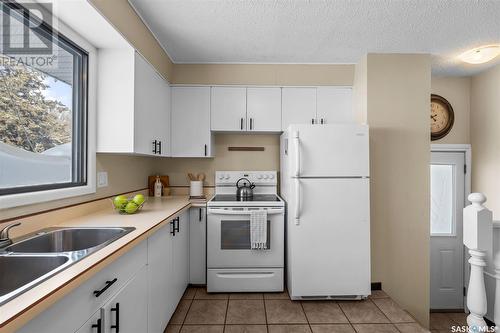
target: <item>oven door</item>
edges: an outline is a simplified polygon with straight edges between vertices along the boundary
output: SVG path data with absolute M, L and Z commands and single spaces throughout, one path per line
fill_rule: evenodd
M 220 208 L 210 207 L 207 211 L 208 218 L 207 229 L 207 264 L 208 268 L 282 267 L 284 263 L 284 207 L 271 207 L 261 208 L 243 207 Z M 252 250 L 250 244 L 250 212 L 256 209 L 263 209 L 267 210 L 267 221 L 268 249 L 264 250 Z

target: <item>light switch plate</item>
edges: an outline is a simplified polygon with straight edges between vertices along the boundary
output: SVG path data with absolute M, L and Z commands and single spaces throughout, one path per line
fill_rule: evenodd
M 97 187 L 101 188 L 102 187 L 107 187 L 108 185 L 108 174 L 106 171 L 102 171 L 97 173 Z

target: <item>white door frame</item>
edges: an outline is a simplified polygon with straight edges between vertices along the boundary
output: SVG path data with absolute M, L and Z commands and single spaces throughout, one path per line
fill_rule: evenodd
M 464 206 L 469 204 L 468 196 L 471 192 L 471 144 L 431 144 L 431 152 L 463 152 L 465 155 L 465 163 L 466 167 L 464 187 L 465 188 L 464 199 L 465 199 Z M 468 286 L 469 276 L 468 261 L 466 253 L 464 247 L 464 287 Z M 467 297 L 468 296 L 464 295 L 464 310 L 468 313 L 467 304 Z

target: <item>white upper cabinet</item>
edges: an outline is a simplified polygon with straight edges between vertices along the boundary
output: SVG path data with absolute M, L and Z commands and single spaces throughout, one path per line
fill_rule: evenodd
M 352 88 L 336 87 L 317 87 L 317 121 L 319 124 L 334 123 L 346 123 L 355 122 L 354 118 L 352 106 L 353 99 Z
M 135 78 L 134 82 L 135 86 L 134 115 L 134 152 L 142 154 L 149 154 L 165 156 L 170 156 L 170 137 L 169 133 L 170 125 L 170 89 L 168 84 L 142 56 L 136 54 L 135 59 Z M 155 139 L 156 141 L 156 154 L 154 153 L 155 149 Z
M 270 87 L 268 88 L 265 87 L 261 88 L 247 88 L 247 131 L 266 132 L 281 132 L 281 88 L 277 87 Z
M 286 130 L 290 124 L 312 124 L 316 123 L 316 110 L 317 106 L 316 91 L 316 87 L 307 87 L 305 88 L 282 88 L 282 129 Z
M 170 156 L 170 90 L 169 85 L 144 58 L 132 50 L 109 49 L 105 50 L 99 50 L 97 111 L 97 152 L 119 153 L 162 156 Z
M 213 157 L 212 147 L 213 137 L 210 130 L 210 87 L 171 87 L 172 98 L 171 102 L 172 108 L 172 157 Z
M 243 131 L 247 130 L 246 113 L 246 88 L 236 87 L 212 87 L 211 94 L 211 131 Z

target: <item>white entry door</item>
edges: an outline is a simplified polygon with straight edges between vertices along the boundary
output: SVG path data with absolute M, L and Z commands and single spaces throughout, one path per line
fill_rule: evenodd
M 464 251 L 462 234 L 463 210 L 465 202 L 464 194 L 465 172 L 465 157 L 463 152 L 432 152 L 430 171 L 431 186 L 430 243 L 430 269 L 431 273 L 430 286 L 431 293 L 430 297 L 431 309 L 464 309 Z

